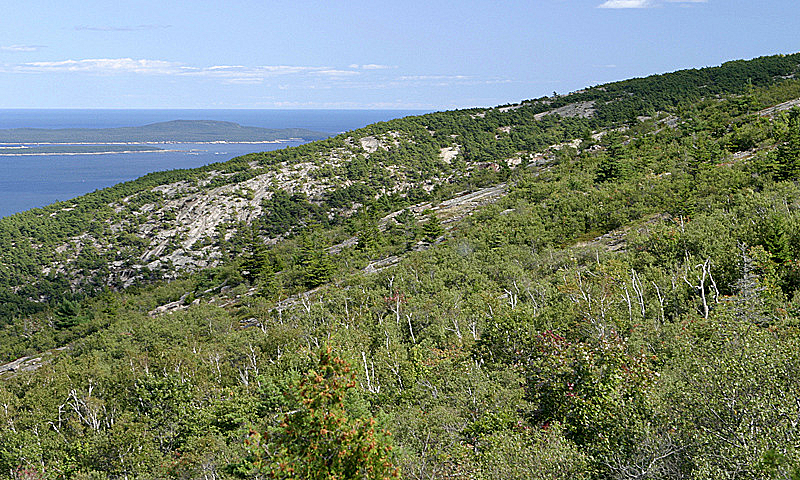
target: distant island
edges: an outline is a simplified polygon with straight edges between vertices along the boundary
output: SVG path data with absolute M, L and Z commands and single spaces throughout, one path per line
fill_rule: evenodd
M 86 143 L 90 144 L 109 143 L 208 143 L 217 142 L 250 143 L 274 142 L 283 140 L 298 139 L 312 141 L 327 138 L 330 134 L 299 128 L 272 129 L 244 126 L 231 122 L 204 120 L 174 120 L 133 127 L 103 128 L 99 129 L 81 128 L 53 129 L 29 128 L 0 129 L 0 143 L 29 143 L 64 144 Z
M 0 156 L 39 156 L 60 154 L 81 155 L 94 155 L 99 154 L 122 153 L 161 152 L 171 151 L 154 146 L 148 145 L 114 144 L 59 144 L 57 145 L 42 145 L 24 146 L 4 147 L 0 146 Z

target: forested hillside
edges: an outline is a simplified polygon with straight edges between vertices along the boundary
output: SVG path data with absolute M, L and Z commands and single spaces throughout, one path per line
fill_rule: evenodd
M 537 99 L 500 107 L 443 112 L 385 122 L 300 147 L 249 155 L 199 169 L 157 173 L 76 199 L 0 220 L 0 364 L 0 396 L 0 476 L 7 478 L 334 478 L 592 479 L 743 478 L 797 478 L 800 471 L 800 108 L 799 54 L 763 58 L 597 86 L 570 95 Z

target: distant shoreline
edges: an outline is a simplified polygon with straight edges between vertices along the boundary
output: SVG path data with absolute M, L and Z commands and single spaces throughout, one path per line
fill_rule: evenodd
M 135 142 L 14 142 L 0 143 L 0 157 L 42 156 L 55 155 L 87 155 L 124 154 L 158 152 L 180 152 L 191 153 L 193 149 L 157 148 L 152 148 L 155 145 L 244 145 L 285 144 L 302 141 L 302 139 L 280 139 L 278 140 L 248 141 L 228 141 L 224 140 L 204 141 L 157 141 Z M 107 147 L 109 150 L 84 151 L 72 151 L 74 146 L 76 150 L 87 147 Z M 129 150 L 114 149 L 113 146 L 142 146 L 141 150 L 133 148 Z M 41 151 L 47 147 L 54 148 L 49 151 Z M 60 151 L 57 147 L 63 147 Z
M 290 139 L 303 136 L 290 131 L 278 131 L 276 137 L 229 136 L 212 128 L 205 129 L 190 138 L 176 135 L 186 129 L 152 128 L 151 133 L 163 133 L 155 138 L 122 135 L 116 130 L 117 136 L 99 138 L 90 136 L 78 137 L 63 129 L 112 129 L 134 125 L 145 125 L 182 118 L 199 120 L 214 119 L 270 129 L 280 129 L 292 125 L 333 135 L 402 116 L 427 112 L 414 111 L 264 110 L 89 110 L 18 110 L 0 109 L 0 132 L 16 129 L 36 129 L 36 135 L 43 130 L 61 130 L 64 136 L 44 138 L 16 130 L 15 138 L 2 138 L 0 145 L 29 145 L 43 143 L 75 144 L 85 142 L 120 145 L 107 147 L 92 145 L 71 147 L 62 145 L 42 146 L 27 152 L 0 150 L 0 154 L 19 153 L 44 153 L 42 148 L 65 151 L 134 150 L 124 144 L 149 141 L 170 142 L 166 144 L 154 144 L 148 146 L 168 150 L 195 150 L 190 152 L 168 151 L 158 155 L 115 154 L 75 155 L 62 154 L 19 156 L 0 156 L 3 173 L 0 183 L 0 218 L 30 209 L 69 199 L 141 177 L 152 172 L 196 168 L 256 152 L 269 151 L 305 144 L 306 140 L 291 141 Z M 274 143 L 199 143 L 219 140 Z M 232 133 L 243 132 L 236 128 L 222 129 Z
M 90 155 L 128 154 L 139 153 L 152 153 L 185 152 L 191 152 L 187 150 L 177 150 L 155 149 L 153 150 L 136 150 L 114 151 L 82 152 L 47 152 L 25 153 L 0 153 L 0 157 L 10 157 L 33 156 L 67 156 Z
M 227 141 L 223 140 L 209 141 L 182 141 L 178 140 L 162 141 L 146 141 L 124 142 L 0 142 L 0 144 L 7 145 L 14 144 L 21 147 L 0 147 L 0 150 L 4 148 L 24 148 L 24 145 L 46 146 L 47 145 L 147 145 L 170 144 L 274 144 L 304 141 L 302 138 L 291 138 L 287 139 L 256 141 Z

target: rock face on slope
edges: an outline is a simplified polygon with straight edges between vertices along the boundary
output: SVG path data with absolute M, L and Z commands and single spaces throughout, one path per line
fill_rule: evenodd
M 121 234 L 137 236 L 139 250 L 136 255 L 109 262 L 103 283 L 125 287 L 144 277 L 172 278 L 184 271 L 215 265 L 221 257 L 220 241 L 229 240 L 241 225 L 249 225 L 267 212 L 268 202 L 277 190 L 290 195 L 299 195 L 319 205 L 333 189 L 350 187 L 358 182 L 343 175 L 323 175 L 319 172 L 341 172 L 347 163 L 360 156 L 367 161 L 372 153 L 398 147 L 402 140 L 400 133 L 390 132 L 385 135 L 346 139 L 344 148 L 330 149 L 313 158 L 262 167 L 255 161 L 249 162 L 248 169 L 255 174 L 244 180 L 228 182 L 236 174 L 212 170 L 196 180 L 185 180 L 159 185 L 146 192 L 126 197 L 109 205 L 117 215 L 105 222 L 110 235 L 83 233 L 65 240 L 56 247 L 57 258 L 41 268 L 41 275 L 63 274 L 71 278 L 72 287 L 77 289 L 88 272 L 79 272 L 74 262 L 87 248 L 106 254 L 123 251 L 117 240 Z M 401 192 L 412 185 L 400 169 L 389 167 L 386 171 L 391 180 L 390 186 L 380 189 L 378 196 Z M 349 215 L 353 210 L 345 208 L 329 212 L 329 215 Z M 70 206 L 52 214 L 56 219 L 61 213 L 72 211 Z M 267 243 L 277 241 L 279 237 L 263 239 Z M 458 154 L 456 150 L 447 156 L 451 160 Z M 141 198 L 151 199 L 142 203 Z
M 461 146 L 455 141 L 449 146 L 432 151 L 429 160 L 438 166 L 421 184 L 413 179 L 418 173 L 387 162 L 381 156 L 415 144 L 414 138 L 401 132 L 389 131 L 381 134 L 345 138 L 341 147 L 324 150 L 312 158 L 302 158 L 295 162 L 283 162 L 265 167 L 253 160 L 247 165 L 250 178 L 229 182 L 236 174 L 213 169 L 196 180 L 182 180 L 153 187 L 149 191 L 125 197 L 108 205 L 117 214 L 104 222 L 112 235 L 102 236 L 86 233 L 69 238 L 56 247 L 57 259 L 41 267 L 42 275 L 62 274 L 69 277 L 73 289 L 78 289 L 89 272 L 77 270 L 76 259 L 87 249 L 121 257 L 108 263 L 102 278 L 103 284 L 126 287 L 144 278 L 175 278 L 182 272 L 216 265 L 223 258 L 220 243 L 231 239 L 242 225 L 249 225 L 270 212 L 270 200 L 277 191 L 296 196 L 322 206 L 333 191 L 361 185 L 368 179 L 346 174 L 351 162 L 374 162 L 370 168 L 379 169 L 386 175 L 385 184 L 374 190 L 373 196 L 405 195 L 414 188 L 430 193 L 436 185 L 449 183 L 487 169 L 497 171 L 500 167 L 498 163 L 466 162 L 461 158 Z M 428 207 L 437 210 L 445 222 L 462 218 L 487 199 L 492 200 L 504 194 L 505 184 L 437 204 L 420 204 L 417 214 Z M 524 163 L 539 165 L 546 156 L 542 153 L 531 154 L 523 152 L 507 160 L 503 167 L 513 169 Z M 135 255 L 122 255 L 125 251 L 116 240 L 123 235 L 138 237 L 138 250 Z M 352 215 L 356 210 L 358 203 L 328 210 L 328 217 Z M 261 240 L 268 244 L 280 241 L 282 234 Z

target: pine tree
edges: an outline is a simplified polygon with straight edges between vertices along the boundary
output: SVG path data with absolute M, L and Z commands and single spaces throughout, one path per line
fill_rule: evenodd
M 398 233 L 405 243 L 405 249 L 407 250 L 413 247 L 417 237 L 417 227 L 416 218 L 413 213 L 406 209 L 405 209 L 394 218 L 398 225 Z
M 253 243 L 250 248 L 249 252 L 246 253 L 243 266 L 244 268 L 243 276 L 249 281 L 254 282 L 264 276 L 274 273 L 270 260 L 268 248 L 264 245 L 259 243 Z
M 432 211 L 428 210 L 427 213 L 428 221 L 422 225 L 422 233 L 425 240 L 429 242 L 433 242 L 444 234 L 444 229 L 440 221 L 436 215 Z
M 56 321 L 55 319 L 54 326 L 58 329 L 65 329 L 73 326 L 79 323 L 80 307 L 78 303 L 67 299 L 65 299 L 58 307 L 55 311 Z
M 789 113 L 788 130 L 784 135 L 782 145 L 778 148 L 776 156 L 777 168 L 778 169 L 776 177 L 780 180 L 796 179 L 800 178 L 800 109 L 796 108 Z
M 369 254 L 373 253 L 378 249 L 379 231 L 374 222 L 367 220 L 363 228 L 358 233 L 358 242 L 356 248 Z
M 621 176 L 621 169 L 619 161 L 616 157 L 604 155 L 600 158 L 595 177 L 595 182 L 600 183 L 615 180 Z
M 788 263 L 792 258 L 789 240 L 782 217 L 774 216 L 767 220 L 766 224 L 762 228 L 761 235 L 762 239 L 761 243 L 767 252 L 770 254 L 771 260 L 780 265 Z
M 300 245 L 296 257 L 296 262 L 299 266 L 302 273 L 304 285 L 308 288 L 313 288 L 323 284 L 330 280 L 334 273 L 335 268 L 327 252 L 316 240 L 312 234 L 304 233 L 300 240 Z

